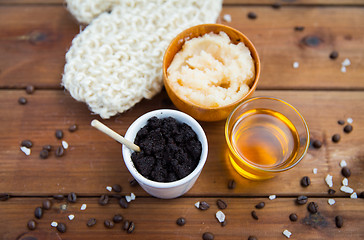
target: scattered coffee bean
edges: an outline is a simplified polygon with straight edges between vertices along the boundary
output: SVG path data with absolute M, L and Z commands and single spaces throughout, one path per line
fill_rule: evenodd
M 317 203 L 313 202 L 310 202 L 307 207 L 307 208 L 309 212 L 315 214 L 313 213 L 317 213 L 318 209 L 318 207 Z
M 33 85 L 27 85 L 26 88 L 26 93 L 28 94 L 32 94 L 33 93 L 35 89 Z
M 104 221 L 104 223 L 105 227 L 110 229 L 114 227 L 114 223 L 110 220 L 108 220 L 108 219 Z
M 27 103 L 27 99 L 23 97 L 21 97 L 18 99 L 18 103 L 22 105 L 28 104 Z
M 306 204 L 308 200 L 309 199 L 305 196 L 298 196 L 296 202 L 298 203 L 296 204 L 302 205 Z
M 10 195 L 6 193 L 1 193 L 0 196 L 0 201 L 5 201 L 9 199 L 10 197 Z
M 43 215 L 43 209 L 41 207 L 37 207 L 36 209 L 35 207 L 34 215 L 37 219 L 41 219 Z
M 74 132 L 78 129 L 78 125 L 74 124 L 72 125 L 68 128 L 69 132 Z
M 202 236 L 203 240 L 213 240 L 214 238 L 214 234 L 210 232 L 204 232 Z
M 47 199 L 48 200 L 44 200 L 42 203 L 42 208 L 46 210 L 49 210 L 51 208 L 52 204 L 52 202 L 51 201 Z
M 260 209 L 264 208 L 265 204 L 264 202 L 262 202 L 258 203 L 255 207 L 256 209 Z
M 339 142 L 341 138 L 342 137 L 338 134 L 334 134 L 332 137 L 332 141 L 335 143 Z
M 210 208 L 208 207 L 210 207 L 208 203 L 204 201 L 201 201 L 199 205 L 199 209 L 202 210 L 206 210 Z
M 312 144 L 314 148 L 318 149 L 321 148 L 322 144 L 323 143 L 319 140 L 314 140 Z
M 339 55 L 337 51 L 332 51 L 329 56 L 331 60 L 332 59 L 333 60 L 338 58 Z M 343 124 L 338 123 L 341 125 Z
M 229 180 L 228 184 L 228 188 L 231 189 L 235 189 L 236 187 L 236 182 L 232 179 L 233 180 Z
M 103 206 L 107 205 L 109 202 L 109 196 L 107 195 L 101 195 L 98 201 L 99 204 Z
M 282 6 L 281 5 L 280 3 L 274 3 L 273 5 L 272 3 L 272 8 L 277 9 L 278 9 Z
M 114 214 L 113 220 L 115 223 L 119 223 L 122 222 L 123 219 L 122 215 L 118 214 L 116 214 L 115 216 Z
M 58 157 L 62 157 L 64 154 L 64 148 L 61 146 L 59 146 L 56 150 L 55 154 L 57 158 Z
M 345 133 L 350 133 L 353 129 L 352 125 L 349 124 L 345 126 L 344 129 L 343 129 Z
M 341 228 L 343 225 L 343 217 L 341 216 L 336 216 L 335 219 L 335 223 L 337 227 L 337 228 Z
M 52 150 L 52 146 L 50 145 L 45 145 L 42 147 L 43 150 L 47 150 L 48 152 Z
M 251 19 L 256 19 L 257 18 L 257 14 L 253 12 L 249 12 L 247 15 L 248 18 Z
M 257 237 L 253 236 L 249 236 L 248 239 L 249 240 L 257 240 Z
M 221 221 L 221 226 L 224 227 L 227 225 L 227 220 L 225 219 L 222 223 Z
M 28 229 L 31 230 L 35 230 L 36 228 L 37 223 L 33 220 L 29 220 L 27 224 Z
M 120 192 L 122 191 L 122 187 L 118 184 L 116 184 L 112 186 L 112 190 L 119 193 Z
M 297 221 L 298 219 L 297 215 L 294 213 L 293 213 L 289 215 L 289 219 L 293 222 Z
M 67 229 L 65 224 L 63 223 L 58 223 L 57 228 L 57 230 L 61 233 L 65 233 Z
M 310 185 L 311 181 L 310 183 L 310 178 L 308 176 L 304 176 L 301 180 L 301 182 L 300 182 L 302 187 L 306 187 Z
M 297 26 L 293 29 L 296 31 L 303 31 L 304 30 L 304 26 Z
M 139 185 L 137 181 L 134 179 L 129 182 L 130 186 L 135 187 Z
M 97 220 L 94 218 L 90 218 L 87 222 L 87 226 L 90 227 L 94 226 L 96 224 Z
M 340 125 L 344 125 L 345 123 L 345 121 L 343 120 L 338 120 L 338 124 Z
M 62 139 L 63 137 L 63 131 L 58 129 L 57 131 L 56 129 L 55 135 L 57 139 Z
M 224 201 L 220 199 L 218 199 L 217 202 L 216 202 L 219 209 L 226 209 L 227 207 L 227 203 Z
M 177 224 L 177 225 L 181 226 L 185 225 L 186 222 L 185 218 L 181 217 L 179 218 L 178 218 L 176 222 Z
M 70 203 L 75 203 L 77 199 L 77 197 L 76 193 L 72 192 L 70 193 L 69 193 L 67 198 Z
M 63 200 L 64 199 L 64 195 L 59 194 L 57 195 L 53 195 L 53 198 L 57 200 Z
M 126 230 L 129 228 L 129 222 L 130 221 L 126 220 L 123 225 L 123 229 Z
M 28 147 L 26 148 L 31 148 L 33 145 L 32 141 L 28 140 L 24 140 L 21 142 L 21 146 Z
M 254 210 L 251 212 L 251 217 L 252 215 L 253 219 L 258 220 L 259 219 L 255 211 Z
M 39 155 L 41 159 L 47 159 L 49 155 L 49 151 L 43 149 L 42 151 L 41 149 L 40 155 Z
M 126 208 L 124 209 L 128 208 L 128 204 L 126 200 L 124 199 L 126 198 L 122 198 L 119 200 L 119 204 L 122 208 Z
M 302 39 L 302 43 L 307 46 L 313 47 L 317 46 L 321 43 L 321 39 L 320 39 L 316 36 L 307 36 Z
M 347 167 L 343 167 L 341 171 L 342 175 L 347 178 L 351 176 L 351 172 L 349 168 Z
M 332 195 L 336 193 L 336 191 L 332 189 L 329 189 L 328 192 L 329 195 Z
M 132 233 L 134 231 L 135 227 L 135 226 L 134 222 L 131 221 L 127 230 L 127 233 Z

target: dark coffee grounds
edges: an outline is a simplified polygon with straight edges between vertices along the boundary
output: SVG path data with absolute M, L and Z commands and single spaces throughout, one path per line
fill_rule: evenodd
M 141 149 L 140 153 L 134 152 L 131 157 L 136 168 L 143 176 L 151 180 L 159 182 L 172 182 L 183 178 L 190 174 L 195 169 L 199 162 L 202 150 L 202 144 L 198 139 L 196 134 L 189 125 L 182 123 L 171 117 L 159 119 L 157 117 L 153 117 L 148 120 L 147 125 L 140 129 L 134 141 Z

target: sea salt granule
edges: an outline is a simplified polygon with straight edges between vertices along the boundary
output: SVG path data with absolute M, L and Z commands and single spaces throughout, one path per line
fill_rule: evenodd
M 51 223 L 52 228 L 53 227 L 57 227 L 58 225 L 58 223 L 54 221 Z
M 131 196 L 131 200 L 135 200 L 136 199 L 136 195 L 133 193 L 131 193 L 130 198 Z
M 347 164 L 345 160 L 341 160 L 340 165 L 342 168 L 347 166 Z
M 336 201 L 333 199 L 328 199 L 328 204 L 331 205 L 335 204 Z
M 111 192 L 112 191 L 112 187 L 111 186 L 107 186 L 106 189 Z
M 128 203 L 131 202 L 131 197 L 127 195 L 126 194 L 125 198 Z
M 269 198 L 270 200 L 274 200 L 276 197 L 276 195 L 270 195 Z
M 283 233 L 283 235 L 287 237 L 287 238 L 291 238 L 290 237 L 292 233 L 290 231 L 286 230 L 284 230 Z
M 68 216 L 69 220 L 73 220 L 75 216 L 72 214 Z
M 63 148 L 66 149 L 69 147 L 68 143 L 67 142 L 63 140 L 62 143 Z
M 31 153 L 31 149 L 28 148 L 24 146 L 20 147 L 21 151 L 25 153 L 25 155 L 29 156 Z
M 232 20 L 232 19 L 230 14 L 226 14 L 223 16 L 223 20 L 227 22 L 231 22 Z
M 347 186 L 343 186 L 339 189 L 343 192 L 348 193 L 350 194 L 354 192 L 355 191 L 351 188 Z
M 318 171 L 317 168 L 313 168 L 313 173 L 316 174 L 317 174 Z
M 80 209 L 80 210 L 84 210 L 88 207 L 87 206 L 86 204 L 82 204 L 81 208 Z
M 353 119 L 351 118 L 347 118 L 347 123 L 352 124 L 353 123 Z
M 194 204 L 196 208 L 200 209 L 199 208 L 200 202 L 199 201 Z
M 299 67 L 299 63 L 298 62 L 294 62 L 293 64 L 293 68 L 295 68 L 295 69 Z
M 344 186 L 348 186 L 348 179 L 346 178 L 345 177 L 342 181 L 342 185 Z
M 350 198 L 355 199 L 357 199 L 357 194 L 358 193 L 354 192 L 350 195 Z
M 216 211 L 216 217 L 220 223 L 224 222 L 225 220 L 225 215 L 222 211 L 218 211 L 217 213 Z
M 341 67 L 341 72 L 345 73 L 346 71 L 346 67 L 344 66 Z
M 351 65 L 351 63 L 349 59 L 347 58 L 342 62 L 342 66 L 346 66 L 344 67 Z
M 333 185 L 332 176 L 329 174 L 328 174 L 325 179 L 325 181 L 329 187 L 333 187 Z

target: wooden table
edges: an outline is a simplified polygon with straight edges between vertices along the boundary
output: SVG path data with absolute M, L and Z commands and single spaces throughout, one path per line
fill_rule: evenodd
M 120 145 L 90 126 L 90 121 L 98 116 L 91 115 L 85 104 L 76 101 L 59 86 L 64 65 L 64 56 L 73 38 L 79 31 L 79 25 L 68 12 L 61 0 L 0 0 L 0 194 L 9 193 L 10 199 L 0 202 L 0 239 L 202 239 L 203 232 L 213 232 L 216 239 L 246 239 L 253 234 L 259 239 L 286 239 L 281 233 L 286 229 L 293 233 L 291 239 L 364 239 L 364 199 L 351 199 L 349 194 L 340 191 L 342 179 L 340 161 L 345 159 L 352 172 L 348 183 L 358 194 L 364 190 L 364 113 L 364 2 L 360 0 L 263 0 L 258 2 L 251 0 L 225 0 L 219 22 L 234 27 L 246 34 L 256 46 L 261 58 L 262 72 L 255 96 L 266 95 L 282 98 L 296 107 L 307 120 L 312 138 L 323 142 L 321 149 L 310 148 L 303 161 L 295 168 L 267 181 L 257 182 L 247 180 L 238 175 L 227 161 L 224 137 L 224 121 L 211 123 L 201 122 L 209 140 L 209 154 L 206 165 L 194 187 L 182 197 L 171 200 L 156 199 L 145 193 L 141 187 L 133 187 L 128 184 L 132 178 L 122 161 Z M 151 110 L 163 108 L 173 108 L 166 93 L 162 92 L 151 100 L 144 100 L 131 110 L 103 122 L 122 134 L 137 117 Z M 107 206 L 99 206 L 98 201 L 101 194 L 116 194 L 107 191 L 105 187 L 120 183 L 123 197 L 133 192 L 137 196 L 127 209 L 122 209 L 114 197 Z M 61 142 L 54 137 L 56 129 L 62 129 L 65 134 L 64 139 L 70 144 L 64 157 L 56 158 L 53 151 L 48 159 L 40 159 L 39 153 L 43 145 L 60 146 Z M 105 229 L 103 222 L 118 213 L 135 223 L 135 231 L 129 234 L 122 230 L 120 222 L 112 229 Z M 27 230 L 27 221 L 34 218 L 34 209 L 42 204 L 44 199 L 53 199 L 52 210 L 46 210 L 34 231 Z M 294 203 L 298 195 L 304 195 L 319 205 L 319 214 L 308 214 L 307 205 L 299 206 Z M 223 199 L 229 206 L 224 210 L 228 224 L 222 228 L 215 218 L 217 199 Z M 65 195 L 74 191 L 78 196 L 76 204 L 51 198 L 57 194 Z M 26 156 L 19 148 L 20 142 L 25 139 L 33 140 L 32 155 Z M 337 121 L 352 118 L 353 131 L 347 135 Z M 333 175 L 335 195 L 329 195 L 327 186 L 324 180 L 327 174 Z M 50 225 L 53 220 L 67 224 L 67 232 L 62 234 Z M 208 211 L 197 210 L 193 204 L 198 201 L 206 201 L 211 205 Z M 340 229 L 336 227 L 334 217 L 341 214 L 345 225 Z M 309 176 L 312 184 L 305 188 L 301 187 L 300 180 L 304 176 Z M 345 73 L 341 72 L 341 64 L 347 57 L 351 62 Z M 97 224 L 91 228 L 86 227 L 87 220 L 92 217 L 97 219 Z M 32 95 L 25 94 L 26 85 L 34 85 L 36 89 Z M 178 217 L 185 217 L 187 222 L 183 227 L 177 226 L 176 221 Z M 340 143 L 332 143 L 331 136 L 338 132 L 341 136 Z M 255 205 L 263 200 L 267 204 L 263 209 L 255 210 Z M 291 213 L 298 214 L 298 222 L 291 222 L 288 218 Z M 227 184 L 233 178 L 237 184 L 235 189 L 228 189 Z M 18 97 L 27 97 L 27 105 L 18 105 Z M 335 50 L 340 55 L 335 61 L 329 58 L 330 53 Z M 80 128 L 71 134 L 67 129 L 74 123 Z M 247 12 L 257 13 L 257 19 L 253 20 L 247 18 Z M 230 14 L 233 22 L 224 22 L 223 14 Z M 251 218 L 251 210 L 258 212 L 259 220 Z M 327 203 L 331 197 L 337 202 L 331 206 Z M 268 195 L 277 194 L 277 199 L 269 200 Z M 87 210 L 80 211 L 81 204 L 87 204 Z M 294 29 L 298 26 L 304 26 L 302 32 Z M 272 8 L 273 3 L 279 3 L 280 8 Z M 299 68 L 293 68 L 294 61 L 299 63 Z M 71 221 L 67 218 L 71 214 L 76 217 Z M 317 168 L 317 174 L 313 174 L 313 168 Z

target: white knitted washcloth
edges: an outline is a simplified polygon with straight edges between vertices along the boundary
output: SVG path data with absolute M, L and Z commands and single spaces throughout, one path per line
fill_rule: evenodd
M 170 42 L 176 35 L 185 29 L 198 24 L 215 22 L 219 15 L 222 5 L 222 0 L 116 0 L 109 1 L 93 0 L 67 0 L 68 7 L 73 15 L 82 22 L 91 22 L 84 30 L 73 39 L 72 45 L 66 55 L 66 63 L 62 80 L 64 86 L 76 100 L 86 102 L 94 113 L 98 114 L 103 118 L 108 118 L 118 113 L 126 111 L 144 98 L 150 99 L 161 90 L 163 84 L 162 79 L 162 62 L 164 53 Z M 111 10 L 111 12 L 102 12 L 106 10 Z

